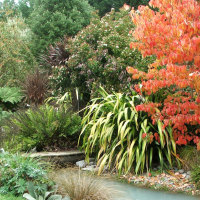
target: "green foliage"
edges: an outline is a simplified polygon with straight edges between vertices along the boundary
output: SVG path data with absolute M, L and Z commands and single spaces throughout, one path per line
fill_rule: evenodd
M 18 11 L 18 13 L 19 11 L 24 19 L 25 17 L 25 20 L 29 18 L 30 14 L 33 12 L 34 6 L 34 0 L 18 0 L 18 3 L 16 7 L 17 7 Z
M 0 193 L 0 199 L 3 200 L 24 200 L 24 198 L 22 197 L 18 197 L 11 195 L 1 195 Z
M 23 96 L 22 95 L 20 88 L 12 87 L 1 87 L 0 90 L 0 102 L 3 103 L 9 103 L 14 104 L 19 103 L 22 99 Z
M 37 185 L 37 191 L 41 192 L 45 189 L 47 181 L 48 181 L 47 177 L 47 173 L 44 169 L 45 166 L 43 166 L 36 160 L 32 158 L 19 155 L 20 154 L 10 154 L 6 153 L 4 154 L 0 154 L 0 175 L 1 173 L 0 180 L 0 193 L 2 194 L 6 194 L 11 193 L 15 195 L 19 195 L 24 193 L 27 189 L 27 182 L 30 181 Z
M 103 16 L 108 12 L 110 12 L 111 8 L 115 8 L 118 11 L 125 3 L 136 9 L 137 9 L 139 5 L 147 5 L 149 1 L 150 0 L 89 0 L 89 2 L 93 7 L 99 11 L 99 15 L 102 16 Z
M 20 82 L 23 81 L 27 73 L 31 71 L 37 64 L 34 57 L 29 49 L 31 34 L 30 30 L 24 22 L 20 17 L 7 17 L 4 21 L 0 21 L 0 27 L 1 31 L 0 40 L 0 86 L 13 86 L 20 85 Z
M 6 118 L 10 116 L 11 115 L 11 111 L 13 111 L 13 108 L 16 107 L 17 103 L 21 102 L 23 96 L 21 92 L 20 88 L 12 87 L 0 87 L 0 121 L 4 118 Z
M 53 191 L 50 192 L 46 191 L 45 191 L 43 195 L 41 195 L 37 194 L 37 188 L 38 187 L 34 186 L 34 184 L 30 182 L 28 185 L 28 192 L 30 193 L 26 193 L 22 196 L 26 199 L 29 200 L 62 200 L 62 196 L 61 195 L 57 195 L 53 194 Z
M 96 15 L 92 18 L 90 24 L 76 35 L 76 37 L 69 39 L 65 46 L 67 54 L 65 64 L 60 60 L 62 64 L 53 66 L 52 82 L 55 87 L 56 85 L 56 91 L 66 92 L 67 88 L 79 87 L 80 93 L 86 93 L 90 94 L 95 92 L 97 87 L 101 85 L 110 90 L 125 91 L 130 84 L 130 77 L 126 71 L 126 66 L 135 66 L 139 69 L 146 70 L 149 63 L 153 61 L 153 57 L 148 57 L 143 59 L 139 51 L 129 49 L 129 43 L 131 42 L 131 38 L 129 34 L 130 30 L 134 28 L 134 26 L 128 14 L 128 11 L 121 9 L 120 12 L 113 11 L 107 14 L 105 17 L 101 18 Z M 55 56 L 55 50 L 53 55 Z
M 138 113 L 135 108 L 141 101 L 141 97 L 137 95 L 129 96 L 119 93 L 109 94 L 102 89 L 100 91 L 101 97 L 92 100 L 92 104 L 87 107 L 85 115 L 82 121 L 83 127 L 81 134 L 83 138 L 83 147 L 85 150 L 87 160 L 92 153 L 98 153 L 97 160 L 98 158 L 99 173 L 103 170 L 105 165 L 115 168 L 119 174 L 123 173 L 127 173 L 132 170 L 136 173 L 141 172 L 145 169 L 149 170 L 152 166 L 152 162 L 157 160 L 163 169 L 164 165 L 172 166 L 172 154 L 176 155 L 176 145 L 173 139 L 171 129 L 168 129 L 168 132 L 163 131 L 161 122 L 154 126 L 152 125 L 151 121 L 145 113 L 140 112 Z M 155 138 L 155 132 L 157 132 L 158 138 Z
M 18 10 L 16 6 L 16 4 L 14 0 L 4 0 L 0 2 L 0 20 L 3 21 L 1 20 L 6 20 L 8 16 L 11 17 L 13 17 L 17 15 L 18 14 Z
M 4 119 L 9 117 L 9 115 L 10 117 L 12 113 L 7 111 L 2 110 L 1 106 L 0 109 L 0 121 L 2 121 Z
M 56 107 L 46 104 L 39 107 L 31 108 L 26 111 L 20 111 L 14 114 L 10 119 L 6 120 L 2 126 L 6 137 L 4 142 L 4 146 L 10 149 L 17 147 L 23 150 L 29 150 L 36 147 L 38 151 L 56 148 L 70 148 L 76 146 L 76 143 L 80 129 L 81 120 L 80 117 L 72 113 L 68 106 L 62 106 Z
M 33 49 L 36 55 L 40 55 L 39 53 L 46 50 L 47 47 L 60 39 L 65 35 L 74 35 L 85 26 L 89 23 L 91 15 L 92 10 L 93 10 L 86 0 L 72 0 L 68 1 L 64 0 L 56 1 L 58 0 L 45 0 L 41 1 L 39 0 L 35 0 L 34 3 L 33 10 L 30 15 L 28 20 L 27 20 L 30 27 L 34 34 L 35 34 L 33 39 L 34 43 Z
M 195 165 L 192 171 L 191 175 L 191 179 L 194 183 L 195 182 L 197 189 L 200 189 L 200 166 L 199 165 Z

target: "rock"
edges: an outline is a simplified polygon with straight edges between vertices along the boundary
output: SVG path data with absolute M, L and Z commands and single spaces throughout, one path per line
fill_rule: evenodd
M 96 167 L 96 165 L 90 165 L 92 166 L 87 166 L 81 169 L 84 171 L 93 171 L 94 172 L 98 171 L 98 169 L 100 168 Z
M 89 162 L 95 162 L 95 158 L 89 158 Z
M 85 153 L 78 150 L 69 150 L 71 151 L 57 152 L 44 152 L 28 153 L 24 153 L 21 155 L 25 157 L 29 156 L 33 158 L 39 158 L 45 161 L 52 162 L 55 164 L 59 164 L 64 165 L 62 164 L 66 165 L 67 163 L 71 163 L 75 164 L 76 162 L 81 161 L 85 158 Z
M 190 176 L 191 175 L 191 171 L 188 171 L 187 174 L 188 175 Z
M 66 196 L 61 200 L 70 200 L 70 197 Z
M 181 169 L 177 171 L 181 174 L 185 173 L 184 172 L 184 171 L 185 170 Z
M 35 146 L 34 148 L 29 151 L 29 153 L 36 153 L 37 151 Z
M 174 166 L 174 171 L 178 171 L 179 170 L 175 167 Z
M 185 173 L 183 173 L 182 176 L 182 178 L 186 178 L 187 174 Z
M 0 153 L 4 154 L 5 152 L 5 151 L 2 147 L 0 150 Z
M 76 166 L 80 167 L 78 168 L 83 168 L 87 166 L 87 162 L 86 164 L 85 160 L 81 160 L 81 161 L 76 162 Z
M 185 175 L 187 176 L 184 178 L 189 179 L 191 178 L 190 175 Z

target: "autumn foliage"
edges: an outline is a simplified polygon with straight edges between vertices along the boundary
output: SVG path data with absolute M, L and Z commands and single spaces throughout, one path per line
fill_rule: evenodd
M 148 97 L 148 101 L 145 103 L 137 106 L 137 110 L 148 112 L 154 123 L 160 119 L 164 124 L 163 129 L 172 125 L 174 138 L 179 145 L 185 145 L 192 141 L 197 144 L 198 149 L 200 149 L 200 62 L 200 2 L 193 0 L 150 0 L 150 6 L 157 9 L 151 9 L 147 6 L 143 6 L 139 7 L 137 12 L 133 10 L 131 12 L 133 22 L 136 26 L 135 30 L 132 34 L 136 41 L 130 44 L 130 47 L 139 49 L 144 57 L 151 55 L 156 55 L 157 59 L 154 63 L 150 65 L 147 73 L 140 71 L 131 67 L 127 67 L 127 71 L 132 74 L 132 78 L 140 80 L 142 84 L 134 85 L 137 92 Z

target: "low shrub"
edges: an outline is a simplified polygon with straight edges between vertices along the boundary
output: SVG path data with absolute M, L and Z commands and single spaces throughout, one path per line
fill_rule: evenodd
M 44 193 L 42 194 L 38 194 L 37 192 L 37 188 L 34 184 L 30 182 L 29 184 L 28 182 L 28 193 L 26 193 L 22 196 L 26 199 L 29 200 L 62 200 L 62 196 L 60 195 L 54 194 L 54 192 L 52 191 L 44 191 Z
M 116 198 L 114 197 L 119 197 L 119 192 L 109 183 L 107 183 L 96 178 L 96 179 L 91 176 L 76 172 L 71 172 L 61 171 L 52 176 L 54 180 L 58 186 L 58 191 L 64 196 L 68 196 L 72 200 L 111 200 Z
M 46 189 L 46 185 L 48 182 L 47 175 L 47 171 L 43 168 L 47 168 L 40 163 L 36 160 L 32 158 L 19 155 L 20 154 L 12 154 L 6 153 L 4 154 L 0 154 L 0 193 L 3 194 L 7 194 L 9 193 L 15 195 L 22 195 L 27 189 L 27 182 L 30 181 L 37 185 L 37 189 L 40 193 L 41 192 L 45 189 Z
M 98 153 L 97 157 L 99 168 L 99 173 L 103 170 L 105 166 L 114 167 L 120 175 L 123 172 L 127 173 L 133 169 L 135 173 L 141 172 L 145 169 L 149 170 L 152 166 L 152 162 L 158 160 L 161 166 L 172 166 L 172 155 L 176 155 L 176 145 L 172 135 L 172 131 L 169 127 L 167 132 L 162 130 L 162 123 L 160 122 L 153 126 L 151 121 L 146 113 L 136 111 L 135 106 L 144 100 L 138 95 L 129 96 L 119 93 L 108 94 L 105 90 L 101 88 L 100 93 L 101 97 L 93 99 L 91 105 L 88 106 L 82 121 L 83 127 L 81 134 L 83 138 L 83 145 L 86 155 L 87 160 L 92 153 Z
M 80 129 L 81 119 L 78 115 L 72 113 L 71 109 L 66 106 L 62 106 L 56 107 L 46 104 L 41 106 L 32 108 L 26 111 L 21 111 L 16 113 L 9 119 L 4 122 L 3 129 L 4 134 L 6 137 L 4 143 L 5 148 L 13 149 L 17 145 L 22 150 L 26 151 L 31 149 L 35 147 L 39 151 L 44 150 L 55 150 L 59 148 L 71 148 L 76 146 L 79 134 Z

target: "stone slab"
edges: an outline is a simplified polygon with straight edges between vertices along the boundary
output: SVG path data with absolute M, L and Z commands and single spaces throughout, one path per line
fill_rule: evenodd
M 35 158 L 41 158 L 43 160 L 62 164 L 73 163 L 73 164 L 80 160 L 84 159 L 85 157 L 85 156 L 84 152 L 78 151 L 79 150 L 74 150 L 74 151 L 56 152 L 39 152 L 28 154 L 22 154 L 25 156 L 29 156 Z

